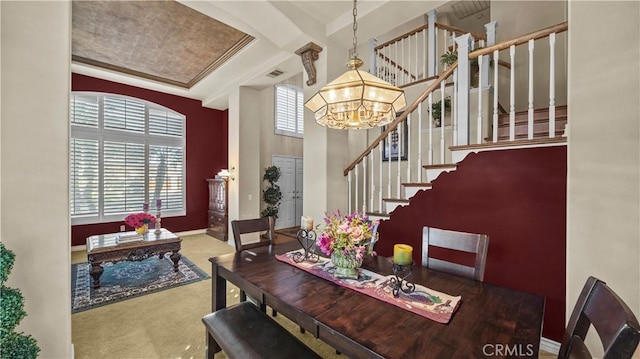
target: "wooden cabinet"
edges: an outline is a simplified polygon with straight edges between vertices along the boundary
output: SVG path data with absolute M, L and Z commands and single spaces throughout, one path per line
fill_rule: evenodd
M 228 184 L 227 180 L 215 178 L 216 179 L 207 179 L 209 190 L 209 198 L 208 221 L 209 227 L 206 232 L 209 235 L 221 240 L 226 241 L 228 240 Z

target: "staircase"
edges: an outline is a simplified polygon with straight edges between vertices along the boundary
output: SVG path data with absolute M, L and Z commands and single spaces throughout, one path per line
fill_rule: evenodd
M 535 109 L 531 107 L 533 102 L 529 97 L 528 109 L 515 112 L 512 99 L 511 112 L 499 113 L 502 108 L 497 102 L 499 83 L 471 91 L 469 79 L 460 78 L 461 66 L 469 66 L 474 58 L 480 59 L 480 68 L 483 61 L 498 60 L 502 50 L 512 51 L 515 46 L 546 38 L 566 30 L 568 26 L 564 23 L 496 45 L 465 54 L 463 46 L 458 48 L 459 62 L 444 70 L 412 104 L 389 127 L 345 172 L 349 181 L 350 197 L 356 199 L 353 208 L 367 213 L 371 219 L 388 220 L 397 208 L 410 205 L 412 197 L 421 192 L 430 190 L 436 183 L 436 179 L 443 173 L 455 171 L 458 164 L 470 153 L 492 150 L 562 145 L 567 142 L 563 135 L 567 120 L 567 105 L 555 106 L 555 88 L 550 88 L 550 105 Z M 406 122 L 410 132 L 399 140 L 409 142 L 407 162 L 392 157 L 389 164 L 375 164 L 376 150 L 384 142 L 390 143 L 399 136 L 393 132 L 402 122 Z M 435 128 L 431 120 L 432 104 L 441 98 L 441 92 L 451 96 L 455 117 L 447 122 L 453 125 Z M 482 83 L 498 79 L 498 69 L 493 68 L 480 75 Z M 513 78 L 516 69 L 509 66 L 507 70 Z M 458 43 L 473 42 L 467 39 Z M 509 85 L 513 88 L 516 84 L 512 81 Z M 491 96 L 493 96 L 493 108 L 491 108 Z M 474 138 L 483 141 L 473 143 Z
M 348 184 L 350 203 L 349 211 L 356 210 L 366 212 L 371 219 L 380 219 L 379 234 L 376 250 L 381 256 L 392 256 L 394 243 L 405 243 L 414 247 L 414 263 L 420 263 L 422 251 L 422 228 L 426 226 L 490 235 L 485 282 L 546 296 L 544 337 L 560 341 L 564 325 L 565 295 L 566 213 L 566 146 L 565 127 L 568 121 L 566 104 L 556 105 L 555 82 L 567 79 L 555 79 L 553 70 L 542 74 L 537 70 L 535 79 L 530 68 L 516 69 L 514 56 L 516 46 L 528 47 L 529 60 L 533 58 L 533 41 L 547 41 L 553 45 L 556 37 L 568 29 L 568 23 L 563 23 L 472 52 L 464 45 L 473 43 L 468 34 L 457 37 L 458 62 L 445 69 L 434 79 L 430 78 L 428 86 L 381 135 L 376 138 L 344 171 Z M 440 99 L 446 90 L 451 97 L 452 114 L 450 121 L 441 121 L 445 126 L 435 127 L 432 120 L 431 105 Z M 397 140 L 400 149 L 407 140 L 406 161 L 393 157 L 386 161 L 384 144 Z M 549 78 L 548 96 L 545 101 L 533 101 L 533 84 L 541 78 Z M 480 83 L 487 86 L 475 89 L 469 87 L 469 62 L 477 58 L 480 66 Z M 509 89 L 509 112 L 500 114 L 499 89 Z M 482 65 L 500 61 L 506 54 L 509 58 L 510 67 L 506 70 Z M 514 92 L 527 98 L 525 108 L 516 110 Z M 525 83 L 516 91 L 516 78 L 524 78 Z M 551 68 L 557 67 L 552 50 L 549 62 Z M 537 109 L 534 103 L 542 103 Z

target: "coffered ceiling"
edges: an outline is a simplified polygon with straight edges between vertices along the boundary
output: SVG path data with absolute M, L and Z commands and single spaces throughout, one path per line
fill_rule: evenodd
M 72 10 L 72 57 L 73 61 L 186 88 L 190 88 L 208 74 L 216 69 L 251 41 L 253 37 L 177 2 L 173 1 L 73 1 Z

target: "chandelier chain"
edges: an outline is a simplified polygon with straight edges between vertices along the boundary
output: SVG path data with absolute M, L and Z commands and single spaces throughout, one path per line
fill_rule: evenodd
M 357 58 L 357 38 L 356 34 L 357 28 L 358 28 L 356 19 L 357 15 L 357 8 L 356 4 L 357 0 L 354 0 L 353 3 L 354 7 L 353 8 L 353 58 Z

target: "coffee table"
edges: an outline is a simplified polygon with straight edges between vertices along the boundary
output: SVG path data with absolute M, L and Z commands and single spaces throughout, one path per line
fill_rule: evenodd
M 93 289 L 100 288 L 100 277 L 105 269 L 100 265 L 105 262 L 136 261 L 141 261 L 157 255 L 159 259 L 163 259 L 166 252 L 171 252 L 170 258 L 173 263 L 174 272 L 178 272 L 178 263 L 181 257 L 180 251 L 181 247 L 181 239 L 176 235 L 162 227 L 160 234 L 155 234 L 153 229 L 149 230 L 141 239 L 135 240 L 135 232 L 126 232 L 89 236 L 86 241 L 86 246 L 88 261 L 91 265 L 90 275 L 93 279 Z

